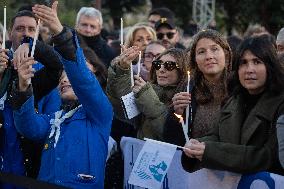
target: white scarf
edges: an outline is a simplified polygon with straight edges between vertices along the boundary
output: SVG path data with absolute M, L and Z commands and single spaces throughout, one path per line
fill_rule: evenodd
M 55 112 L 55 118 L 50 120 L 51 127 L 51 131 L 49 137 L 50 138 L 54 136 L 55 136 L 54 148 L 55 148 L 59 138 L 60 134 L 60 126 L 65 120 L 66 119 L 72 117 L 75 112 L 81 107 L 83 106 L 81 105 L 79 105 L 79 106 L 73 109 L 68 112 L 62 117 L 63 110 L 62 110 Z

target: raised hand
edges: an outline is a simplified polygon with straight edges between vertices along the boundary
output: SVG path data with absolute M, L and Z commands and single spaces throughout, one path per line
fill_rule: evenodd
M 12 63 L 13 63 L 15 69 L 17 69 L 19 64 L 21 64 L 21 61 L 28 57 L 29 53 L 29 44 L 27 43 L 22 43 L 24 44 L 20 45 L 14 53 L 13 55 L 13 59 Z
M 2 74 L 4 72 L 8 65 L 8 62 L 9 58 L 6 53 L 10 50 L 6 49 L 0 49 L 0 74 Z
M 146 85 L 146 83 L 142 78 L 137 75 L 134 75 L 134 85 L 132 89 L 132 90 L 135 94 L 139 92 L 142 88 L 142 87 Z
M 191 94 L 190 94 L 187 92 L 179 92 L 181 93 L 176 93 L 172 99 L 173 104 L 174 108 L 176 114 L 182 115 L 187 106 L 191 103 Z
M 132 63 L 132 61 L 136 59 L 138 57 L 139 53 L 139 47 L 135 46 L 129 47 L 131 48 L 125 48 L 123 45 L 122 48 L 123 52 L 122 53 L 119 57 L 119 66 L 125 69 L 129 68 L 131 63 Z
M 55 1 L 52 5 L 52 7 L 51 8 L 47 6 L 43 5 L 36 4 L 32 9 L 35 14 L 44 24 L 48 26 L 50 30 L 53 35 L 58 35 L 63 29 L 63 27 L 58 17 L 57 12 L 58 1 Z
M 20 64 L 18 64 L 18 70 L 17 68 L 19 80 L 19 91 L 26 91 L 28 89 L 30 82 L 29 82 L 32 77 L 34 76 L 34 72 L 35 72 L 34 68 L 32 68 L 32 65 L 35 64 L 35 61 L 33 57 L 27 57 L 22 59 Z

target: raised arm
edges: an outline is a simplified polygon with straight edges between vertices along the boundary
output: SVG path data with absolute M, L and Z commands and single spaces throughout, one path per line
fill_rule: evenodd
M 95 76 L 87 67 L 85 58 L 82 50 L 76 42 L 71 30 L 67 28 L 62 26 L 57 16 L 57 6 L 58 2 L 57 1 L 53 3 L 52 8 L 42 5 L 36 5 L 32 8 L 37 17 L 41 19 L 50 29 L 54 36 L 52 40 L 53 40 L 55 47 L 57 51 L 61 56 L 61 60 L 69 80 L 75 93 L 86 112 L 89 117 L 90 118 L 96 121 L 105 122 L 111 121 L 112 117 L 112 108 L 108 100 Z

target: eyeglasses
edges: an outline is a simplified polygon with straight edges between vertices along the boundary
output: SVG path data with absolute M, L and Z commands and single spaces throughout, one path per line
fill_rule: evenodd
M 165 33 L 157 33 L 156 35 L 159 40 L 162 40 L 164 37 L 166 35 L 168 39 L 172 39 L 174 37 L 175 33 L 173 32 L 169 32 Z
M 152 52 L 146 52 L 148 53 L 144 53 L 144 59 L 147 61 L 151 61 L 156 58 L 156 57 L 160 55 L 160 53 L 156 54 L 150 53 Z
M 159 70 L 161 68 L 162 64 L 166 70 L 171 71 L 180 67 L 178 65 L 176 62 L 171 61 L 167 61 L 163 62 L 162 60 L 154 60 L 152 63 L 152 65 L 155 70 Z

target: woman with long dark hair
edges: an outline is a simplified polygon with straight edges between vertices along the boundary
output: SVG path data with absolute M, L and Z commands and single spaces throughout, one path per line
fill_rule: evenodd
M 278 151 L 276 133 L 276 122 L 279 116 L 284 113 L 284 79 L 283 70 L 277 58 L 276 50 L 272 43 L 268 40 L 267 36 L 262 36 L 249 38 L 244 40 L 239 47 L 236 59 L 237 73 L 234 78 L 236 86 L 232 96 L 222 108 L 218 119 L 213 130 L 207 136 L 196 139 L 191 139 L 185 146 L 186 148 L 182 157 L 182 163 L 185 170 L 191 172 L 196 170 L 201 167 L 213 169 L 224 170 L 242 173 L 251 173 L 261 171 L 267 171 L 279 174 L 284 174 L 284 170 L 281 167 L 278 157 Z
M 167 118 L 164 128 L 164 137 L 167 142 L 183 146 L 185 143 L 185 138 L 178 118 L 173 113 L 181 115 L 185 112 L 186 107 L 190 104 L 192 111 L 192 118 L 189 118 L 189 136 L 195 138 L 205 136 L 212 127 L 212 123 L 216 120 L 219 113 L 222 102 L 226 99 L 228 93 L 227 90 L 227 78 L 230 71 L 232 55 L 230 48 L 225 38 L 218 32 L 214 30 L 201 30 L 194 38 L 191 48 L 187 50 L 190 57 L 190 68 L 191 72 L 190 93 L 186 92 L 180 92 L 175 94 L 173 98 L 173 108 Z M 186 87 L 187 83 L 184 83 L 184 90 Z

